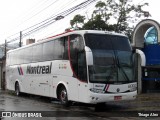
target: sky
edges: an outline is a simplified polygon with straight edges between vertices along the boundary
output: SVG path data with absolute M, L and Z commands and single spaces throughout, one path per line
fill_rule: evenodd
M 24 30 L 25 29 L 42 21 L 51 16 L 64 11 L 86 0 L 0 0 L 0 13 L 1 17 L 0 22 L 0 44 L 4 43 L 5 40 L 9 41 L 10 40 L 16 36 L 19 36 L 19 32 Z M 39 39 L 54 35 L 60 33 L 64 32 L 65 28 L 69 28 L 70 26 L 70 20 L 73 19 L 74 15 L 79 14 L 86 16 L 86 18 L 90 18 L 90 14 L 91 14 L 94 8 L 95 3 L 94 3 L 84 9 L 79 10 L 61 20 L 58 21 L 54 23 L 48 27 L 37 32 L 22 39 L 24 40 L 28 38 L 34 38 Z M 159 4 L 157 4 L 157 0 L 133 0 L 135 4 L 139 3 L 148 2 L 149 6 L 144 8 L 144 10 L 148 10 L 152 16 L 152 17 L 149 18 L 159 21 L 160 19 L 160 14 L 158 13 L 159 9 Z

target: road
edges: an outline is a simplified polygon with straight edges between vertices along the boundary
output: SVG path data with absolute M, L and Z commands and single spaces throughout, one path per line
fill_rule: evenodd
M 66 107 L 61 106 L 61 104 L 57 101 L 50 98 L 48 98 L 37 96 L 32 95 L 24 94 L 18 97 L 13 94 L 13 93 L 6 91 L 4 91 L 0 90 L 0 116 L 3 116 L 1 119 L 4 120 L 58 120 L 67 120 L 101 120 L 105 119 L 110 120 L 136 120 L 149 119 L 156 120 L 160 119 L 160 93 L 153 93 L 141 94 L 137 96 L 136 100 L 130 101 L 123 101 L 107 102 L 105 106 L 104 105 L 102 106 L 88 105 L 80 103 L 73 103 L 72 106 L 66 108 Z M 9 114 L 13 115 L 11 116 L 13 117 L 4 117 Z M 10 112 L 7 115 L 6 112 Z M 3 115 L 2 114 L 3 111 Z

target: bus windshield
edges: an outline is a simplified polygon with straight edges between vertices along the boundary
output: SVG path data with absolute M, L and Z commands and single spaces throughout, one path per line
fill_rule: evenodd
M 123 36 L 119 36 L 102 34 L 85 34 L 85 40 L 86 46 L 87 46 L 92 50 L 93 56 L 93 65 L 89 66 L 89 76 L 90 82 L 97 83 L 108 83 L 106 84 L 114 83 L 112 84 L 121 83 L 126 83 L 135 82 L 133 66 L 133 57 L 131 48 L 129 44 L 128 38 Z

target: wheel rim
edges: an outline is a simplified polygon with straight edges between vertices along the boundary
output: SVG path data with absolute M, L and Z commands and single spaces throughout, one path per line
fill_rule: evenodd
M 19 84 L 17 82 L 16 86 L 16 90 L 15 91 L 17 96 L 19 96 L 19 91 L 20 93 L 19 88 Z
M 61 92 L 60 97 L 62 103 L 66 103 L 67 99 L 67 94 L 66 90 L 63 89 Z

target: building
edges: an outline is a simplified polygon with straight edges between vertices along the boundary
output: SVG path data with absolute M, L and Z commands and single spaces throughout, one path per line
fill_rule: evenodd
M 135 51 L 139 54 L 138 61 L 138 91 L 139 93 L 143 92 L 156 91 L 160 91 L 160 52 L 160 44 L 159 46 L 160 40 L 160 25 L 157 21 L 150 19 L 145 19 L 138 23 L 133 33 L 133 37 L 132 41 L 133 47 L 137 50 Z

